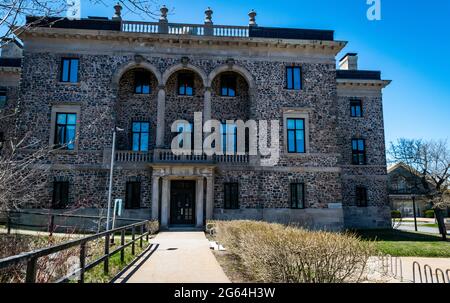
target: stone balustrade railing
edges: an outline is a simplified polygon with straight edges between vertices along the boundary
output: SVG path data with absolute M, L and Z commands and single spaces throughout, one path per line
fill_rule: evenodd
M 248 154 L 244 155 L 215 155 L 214 158 L 214 162 L 220 164 L 218 163 L 233 164 L 246 164 L 250 162 L 250 158 Z
M 176 162 L 184 163 L 182 162 L 191 163 L 199 163 L 212 162 L 212 158 L 205 155 L 204 154 L 200 155 L 190 154 L 192 155 L 175 155 L 171 150 L 159 149 L 154 151 L 154 162 L 165 162 L 169 163 Z
M 250 161 L 250 155 L 215 155 L 211 157 L 203 154 L 201 155 L 174 155 L 171 150 L 165 149 L 157 149 L 152 152 L 122 151 L 116 151 L 115 156 L 115 161 L 119 163 L 148 163 L 152 162 L 179 163 L 201 163 L 234 164 L 240 165 L 241 164 L 248 164 Z
M 123 32 L 144 33 L 158 33 L 163 34 L 184 35 L 207 36 L 232 37 L 249 37 L 249 27 L 243 26 L 218 25 L 206 24 L 189 24 L 177 23 L 155 22 L 125 21 L 121 21 L 121 29 Z
M 116 151 L 115 156 L 115 161 L 124 163 L 125 162 L 135 162 L 133 163 L 151 162 L 152 160 L 152 154 L 149 152 L 126 151 Z

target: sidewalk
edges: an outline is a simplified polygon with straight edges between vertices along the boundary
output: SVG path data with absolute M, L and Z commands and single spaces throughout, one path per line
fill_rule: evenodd
M 151 257 L 143 256 L 143 261 L 139 261 L 115 282 L 121 283 L 125 282 L 130 283 L 194 283 L 198 282 L 223 283 L 228 283 L 230 282 L 210 250 L 208 241 L 203 232 L 161 232 L 150 242 L 159 245 L 154 252 L 149 252 Z

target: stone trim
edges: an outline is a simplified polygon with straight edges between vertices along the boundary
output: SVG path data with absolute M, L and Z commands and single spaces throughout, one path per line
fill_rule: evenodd
M 198 36 L 192 35 L 180 36 L 164 34 L 148 33 L 117 32 L 100 30 L 95 31 L 89 30 L 36 27 L 20 34 L 20 38 L 37 37 L 86 40 L 103 41 L 109 41 L 113 40 L 134 43 L 163 43 L 175 45 L 180 48 L 183 44 L 190 45 L 195 44 L 200 45 L 211 46 L 215 45 L 220 46 L 242 47 L 246 48 L 251 47 L 261 47 L 270 48 L 280 51 L 295 51 L 293 52 L 304 51 L 326 52 L 336 56 L 346 45 L 347 41 L 331 41 L 311 40 L 289 39 L 264 38 L 205 36 Z
M 194 72 L 198 74 L 201 78 L 203 83 L 203 87 L 207 87 L 207 78 L 208 78 L 205 72 L 201 69 L 189 63 L 179 63 L 181 64 L 174 65 L 165 70 L 162 76 L 162 85 L 166 85 L 169 78 L 175 73 L 181 70 L 189 70 Z
M 286 156 L 291 157 L 295 157 L 307 155 L 309 154 L 310 147 L 309 144 L 309 134 L 310 136 L 309 127 L 309 121 L 310 109 L 305 109 L 298 108 L 294 109 L 283 109 L 283 145 L 284 143 L 283 151 Z M 292 118 L 304 119 L 305 123 L 304 122 L 305 146 L 305 153 L 288 153 L 288 147 L 287 140 L 288 142 L 287 133 L 287 119 Z
M 126 72 L 133 69 L 140 68 L 150 71 L 156 77 L 157 81 L 157 87 L 159 88 L 162 84 L 162 76 L 160 71 L 153 65 L 145 61 L 139 61 L 141 62 L 133 61 L 129 61 L 119 66 L 112 77 L 112 83 L 113 87 L 117 89 L 119 88 L 119 84 L 122 77 Z
M 60 153 L 78 153 L 78 145 L 80 132 L 81 110 L 81 105 L 76 105 L 60 104 L 58 105 L 53 105 L 51 111 L 51 118 L 50 133 L 49 144 L 50 148 L 55 152 Z M 55 138 L 56 124 L 56 113 L 72 113 L 76 114 L 77 118 L 76 123 L 76 132 L 74 146 L 74 150 L 53 150 L 54 142 Z
M 249 89 L 253 89 L 255 86 L 254 80 L 252 74 L 246 69 L 240 66 L 233 63 L 234 64 L 227 64 L 217 67 L 212 71 L 209 73 L 207 81 L 207 87 L 211 87 L 212 85 L 213 80 L 222 73 L 225 72 L 235 72 L 241 75 L 247 82 L 249 86 Z

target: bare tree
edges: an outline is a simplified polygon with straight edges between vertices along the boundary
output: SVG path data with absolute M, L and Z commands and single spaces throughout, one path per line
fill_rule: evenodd
M 16 36 L 34 26 L 51 17 L 59 17 L 63 18 L 69 9 L 74 14 L 77 9 L 74 1 L 64 0 L 2 0 L 0 3 L 0 47 L 9 42 L 6 38 L 16 35 Z M 118 3 L 130 12 L 154 19 L 157 15 L 156 9 L 158 8 L 158 4 L 157 0 L 120 0 L 116 1 L 106 0 L 88 0 L 92 4 L 101 4 L 107 6 L 112 6 L 116 3 Z M 39 17 L 31 23 L 25 24 L 26 16 L 34 16 Z M 56 18 L 52 22 L 58 22 L 61 18 Z
M 444 240 L 446 239 L 446 231 L 444 219 L 446 210 L 450 205 L 450 148 L 446 141 L 427 141 L 416 139 L 399 139 L 396 143 L 392 143 L 389 150 L 390 162 L 398 163 L 403 162 L 412 175 L 416 175 L 419 179 L 419 184 L 413 184 L 416 188 L 420 186 L 424 189 L 427 197 L 433 205 L 440 232 Z

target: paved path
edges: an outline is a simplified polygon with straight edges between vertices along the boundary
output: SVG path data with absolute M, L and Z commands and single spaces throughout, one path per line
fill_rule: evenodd
M 203 232 L 160 232 L 151 242 L 159 245 L 155 251 L 147 258 L 143 256 L 143 262 L 138 262 L 116 282 L 139 283 L 162 283 L 166 282 L 181 283 L 209 282 L 214 283 L 228 283 L 230 282 L 212 253 L 209 247 L 209 243 Z
M 429 227 L 418 224 L 418 232 L 422 232 L 426 233 L 435 234 L 439 235 L 439 228 Z M 409 231 L 415 231 L 414 223 L 402 223 L 398 228 L 398 230 Z M 447 233 L 450 233 L 450 231 L 447 231 Z

